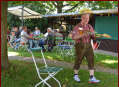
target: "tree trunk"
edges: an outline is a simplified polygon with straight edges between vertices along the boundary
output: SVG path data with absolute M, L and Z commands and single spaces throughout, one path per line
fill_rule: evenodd
M 61 1 L 56 1 L 57 5 L 56 7 L 57 9 L 57 13 L 62 13 L 63 6 L 63 2 Z
M 57 13 L 62 13 L 62 7 L 58 7 L 57 9 Z
M 1 68 L 6 69 L 8 69 L 9 66 L 8 59 L 7 44 L 7 16 L 8 2 L 6 1 L 1 1 L 1 12 L 2 10 L 1 17 Z

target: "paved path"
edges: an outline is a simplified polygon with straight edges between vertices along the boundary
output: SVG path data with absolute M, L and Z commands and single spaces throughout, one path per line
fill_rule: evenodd
M 118 57 L 118 53 L 108 51 L 100 50 L 96 50 L 93 52 L 103 54 L 107 55 L 105 54 L 109 55 L 116 56 Z
M 73 63 L 63 62 L 65 61 L 59 61 L 46 59 L 47 64 L 49 65 L 53 65 L 60 66 L 66 68 L 73 68 Z M 96 67 L 96 71 L 99 72 L 105 72 L 118 75 L 118 70 L 116 69 L 112 69 L 99 66 L 94 66 Z M 28 57 L 22 58 L 24 57 L 16 56 L 9 56 L 8 58 L 11 60 L 15 60 L 24 61 L 33 62 L 32 58 Z M 88 69 L 87 65 L 81 65 L 81 69 L 85 70 L 89 70 Z M 36 61 L 42 64 L 43 62 L 43 60 L 41 59 L 36 58 Z

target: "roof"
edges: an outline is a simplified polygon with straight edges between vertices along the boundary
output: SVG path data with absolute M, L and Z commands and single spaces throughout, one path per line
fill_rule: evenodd
M 39 13 L 31 10 L 31 9 L 24 7 L 23 10 L 23 19 L 37 18 L 48 17 L 56 17 L 69 16 L 77 16 L 82 14 L 79 12 L 65 13 L 51 14 L 42 15 Z M 10 7 L 8 8 L 8 12 L 11 12 L 9 13 L 16 15 L 17 17 L 18 15 L 21 20 L 22 16 L 22 6 L 18 6 L 14 7 Z M 118 13 L 118 8 L 114 9 L 110 9 L 100 10 L 94 10 L 93 9 L 92 14 L 108 14 L 112 13 L 110 14 L 117 13 Z
M 24 7 L 23 10 L 23 19 L 36 18 L 42 18 L 41 14 L 37 12 L 31 10 L 31 9 Z M 22 17 L 22 6 L 17 6 L 15 7 L 10 7 L 8 8 L 8 12 L 14 15 L 19 16 L 20 20 Z
M 81 13 L 79 12 L 73 12 L 71 13 L 61 13 L 55 14 L 45 15 L 42 17 L 55 17 L 68 16 L 74 16 L 81 15 Z M 93 9 L 92 14 L 107 14 L 112 13 L 110 14 L 117 13 L 118 13 L 118 8 L 116 9 L 112 9 L 98 10 L 94 10 Z

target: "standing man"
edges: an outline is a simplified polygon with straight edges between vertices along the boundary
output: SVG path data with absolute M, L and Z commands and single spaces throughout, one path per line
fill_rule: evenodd
M 89 24 L 88 24 L 91 11 L 92 10 L 82 10 L 81 21 L 80 23 L 75 26 L 72 32 L 72 39 L 75 40 L 75 47 L 76 57 L 74 67 L 74 80 L 78 82 L 80 82 L 80 77 L 79 79 L 78 72 L 80 67 L 80 63 L 81 64 L 84 57 L 86 57 L 87 62 L 88 62 L 89 73 L 90 77 L 89 75 L 90 79 L 89 77 L 89 83 L 97 83 L 101 81 L 99 80 L 97 80 L 94 76 L 94 56 L 93 49 L 91 45 L 91 39 L 94 39 L 95 37 L 94 31 L 92 26 Z M 88 33 L 80 33 L 85 31 L 92 32 L 92 34 Z

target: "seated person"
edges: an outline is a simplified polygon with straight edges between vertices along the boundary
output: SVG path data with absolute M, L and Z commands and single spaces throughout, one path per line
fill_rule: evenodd
M 42 47 L 43 51 L 45 51 L 44 44 L 44 40 L 42 39 L 42 35 L 41 34 L 43 33 L 38 34 L 40 35 L 36 34 L 38 35 L 34 37 L 34 35 L 30 30 L 28 33 L 30 37 L 33 37 L 37 40 L 33 40 L 29 38 L 28 43 L 30 44 L 30 48 L 38 47 L 38 46 Z
M 14 47 L 15 39 L 16 39 L 15 32 L 13 31 L 11 31 L 10 40 L 11 41 L 9 41 L 12 46 L 13 47 Z
M 44 35 L 47 36 L 47 41 L 46 39 L 48 46 L 48 51 L 50 52 L 53 48 L 55 41 L 55 37 L 54 33 L 51 28 L 48 28 L 47 31 L 48 32 Z
M 55 33 L 55 36 L 58 37 L 63 37 L 63 35 L 61 34 L 59 29 L 57 29 Z
M 44 47 L 45 41 L 44 36 L 41 32 L 40 34 L 36 36 L 37 35 L 33 36 L 37 39 L 38 43 L 38 46 L 42 47 L 42 48 L 45 53 L 45 48 Z M 36 41 L 35 40 L 35 42 L 36 42 Z
M 35 44 L 33 40 L 31 39 L 29 39 L 28 42 L 30 44 L 30 48 L 34 48 L 35 46 Z M 29 30 L 27 33 L 30 37 L 33 37 L 34 36 L 33 32 Z
M 38 27 L 35 27 L 34 35 L 36 36 L 40 35 L 40 29 L 39 31 Z
M 27 31 L 27 27 L 25 26 L 24 26 L 22 31 L 21 34 L 21 39 L 20 43 L 23 45 L 27 44 L 29 39 L 33 39 L 33 37 L 29 35 L 28 35 Z
M 42 47 L 42 48 L 45 53 L 46 50 L 44 46 L 45 42 L 44 39 L 41 38 L 39 41 L 39 46 Z
M 21 33 L 16 25 L 15 27 L 13 27 L 14 32 L 15 30 L 16 42 L 20 42 L 20 33 Z

